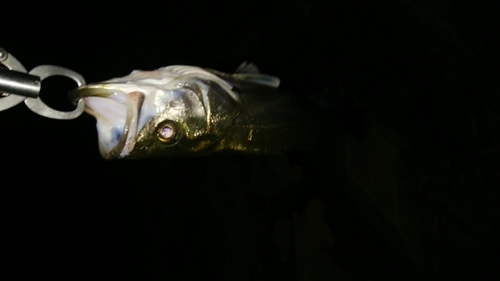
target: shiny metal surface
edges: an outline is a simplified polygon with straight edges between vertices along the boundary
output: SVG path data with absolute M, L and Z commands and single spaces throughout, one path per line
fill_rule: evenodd
M 23 65 L 13 56 L 4 49 L 0 48 L 0 63 L 6 67 L 10 70 L 26 73 L 27 71 Z M 4 97 L 0 98 L 0 111 L 8 109 L 22 102 L 27 97 L 16 95 L 9 95 Z
M 8 109 L 24 101 L 28 108 L 34 112 L 42 116 L 53 119 L 67 120 L 76 118 L 82 114 L 84 110 L 84 104 L 80 101 L 75 102 L 77 107 L 72 111 L 68 112 L 56 110 L 48 106 L 40 99 L 39 94 L 41 86 L 41 81 L 52 76 L 62 76 L 70 78 L 76 82 L 78 87 L 86 85 L 84 78 L 79 74 L 74 71 L 63 67 L 51 65 L 44 65 L 38 66 L 33 69 L 27 74 L 23 74 L 27 72 L 23 65 L 13 56 L 4 49 L 0 48 L 0 63 L 6 67 L 9 71 L 4 70 L 0 70 L 0 92 L 2 96 L 0 99 L 0 111 Z
M 29 109 L 38 114 L 45 117 L 55 119 L 66 120 L 71 119 L 75 119 L 83 113 L 84 109 L 84 104 L 80 99 L 77 103 L 77 106 L 75 110 L 69 112 L 61 111 L 56 110 L 47 106 L 39 97 L 35 99 L 31 98 L 26 98 L 25 103 Z M 42 65 L 35 68 L 29 72 L 29 74 L 39 76 L 42 81 L 47 78 L 53 76 L 62 76 L 67 77 L 72 79 L 76 82 L 78 87 L 85 85 L 85 81 L 83 77 L 79 74 L 69 69 L 63 67 L 51 65 Z
M 41 86 L 41 82 L 39 77 L 16 71 L 12 71 L 0 69 L 0 92 L 12 95 L 16 95 L 34 98 L 37 98 L 39 94 Z

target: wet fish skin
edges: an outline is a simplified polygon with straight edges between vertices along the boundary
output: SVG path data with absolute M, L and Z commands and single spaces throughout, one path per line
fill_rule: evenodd
M 74 91 L 71 95 L 74 100 L 83 98 L 86 105 L 86 111 L 97 119 L 97 127 L 101 154 L 105 159 L 126 158 L 132 159 L 137 158 L 188 156 L 199 156 L 217 152 L 232 151 L 254 154 L 279 154 L 287 150 L 300 149 L 314 149 L 321 129 L 321 121 L 314 106 L 306 98 L 279 90 L 279 78 L 259 73 L 257 67 L 242 65 L 236 73 L 232 74 L 189 66 L 171 66 L 152 71 L 135 71 L 127 76 L 85 86 Z M 162 131 L 176 136 L 168 140 L 162 139 Z

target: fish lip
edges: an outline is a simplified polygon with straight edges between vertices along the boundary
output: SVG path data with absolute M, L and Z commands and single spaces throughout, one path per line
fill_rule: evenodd
M 126 117 L 122 135 L 117 145 L 106 154 L 101 156 L 105 159 L 108 160 L 119 158 L 127 142 L 133 119 L 139 119 L 140 113 L 145 96 L 142 92 L 135 91 L 129 94 L 123 93 L 127 96 L 126 101 L 127 106 L 126 111 Z M 68 95 L 69 99 L 74 103 L 76 103 L 80 100 L 86 97 L 95 97 L 110 98 L 117 91 L 114 89 L 103 88 L 102 85 L 85 85 L 87 86 L 80 87 L 72 91 Z M 136 136 L 133 136 L 135 141 Z M 135 125 L 137 127 L 137 121 Z
M 134 147 L 137 136 L 137 132 L 138 120 L 140 115 L 143 102 L 144 102 L 145 96 L 142 92 L 135 91 L 127 94 L 127 104 L 126 119 L 123 132 L 118 145 L 113 148 L 108 154 L 103 156 L 105 159 L 110 160 L 117 158 L 121 158 L 126 157 L 121 155 L 125 147 L 130 141 L 134 141 Z M 129 140 L 129 136 L 132 129 L 133 130 L 132 139 L 133 140 Z
M 103 158 L 107 160 L 111 160 L 119 157 L 121 152 L 122 152 L 127 142 L 127 140 L 130 129 L 131 118 L 129 118 L 129 110 L 127 110 L 126 115 L 125 124 L 123 130 L 122 135 L 117 145 L 112 149 L 105 155 L 103 155 Z

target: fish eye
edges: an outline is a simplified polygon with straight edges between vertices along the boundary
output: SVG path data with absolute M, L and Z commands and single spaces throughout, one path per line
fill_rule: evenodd
M 157 133 L 157 136 L 160 141 L 164 143 L 173 143 L 177 141 L 179 133 L 178 127 L 172 122 L 168 121 L 165 122 L 159 125 Z

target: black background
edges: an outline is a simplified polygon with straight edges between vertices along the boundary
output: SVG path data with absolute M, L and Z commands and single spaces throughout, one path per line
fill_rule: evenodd
M 105 161 L 99 156 L 94 118 L 85 115 L 71 121 L 48 120 L 32 113 L 22 104 L 1 113 L 0 182 L 2 274 L 9 280 L 47 276 L 54 280 L 94 279 L 99 280 L 339 280 L 321 271 L 303 269 L 296 252 L 290 254 L 276 246 L 286 238 L 273 236 L 278 222 L 291 222 L 294 213 L 302 216 L 308 203 L 319 197 L 326 208 L 326 221 L 337 244 L 325 251 L 345 280 L 413 280 L 479 278 L 498 273 L 498 193 L 499 89 L 498 21 L 495 8 L 477 2 L 427 1 L 273 1 L 240 1 L 228 3 L 212 1 L 86 3 L 51 4 L 44 2 L 1 6 L 5 11 L 0 38 L 0 46 L 8 50 L 28 69 L 43 64 L 61 65 L 81 73 L 89 83 L 125 75 L 134 69 L 152 69 L 173 64 L 189 64 L 231 72 L 244 60 L 255 62 L 262 71 L 282 78 L 281 88 L 306 96 L 329 86 L 333 105 L 330 116 L 335 125 L 324 127 L 338 135 L 337 141 L 326 147 L 323 159 L 297 154 L 288 157 L 290 169 L 301 169 L 304 176 L 285 191 L 275 181 L 275 171 L 266 158 L 231 155 L 217 155 L 194 159 L 162 159 L 146 161 Z M 400 245 L 422 245 L 420 259 L 411 258 L 379 229 L 394 227 L 366 217 L 362 202 L 349 195 L 344 164 L 344 135 L 362 140 L 372 117 L 398 133 L 408 149 L 400 156 L 408 165 L 400 168 L 400 173 L 421 180 L 425 187 L 416 190 L 412 205 L 416 214 L 414 239 Z M 69 79 L 53 78 L 43 81 L 41 97 L 54 108 L 65 110 L 73 108 L 64 95 L 75 86 Z M 430 229 L 438 216 L 441 230 L 431 235 L 424 228 Z

